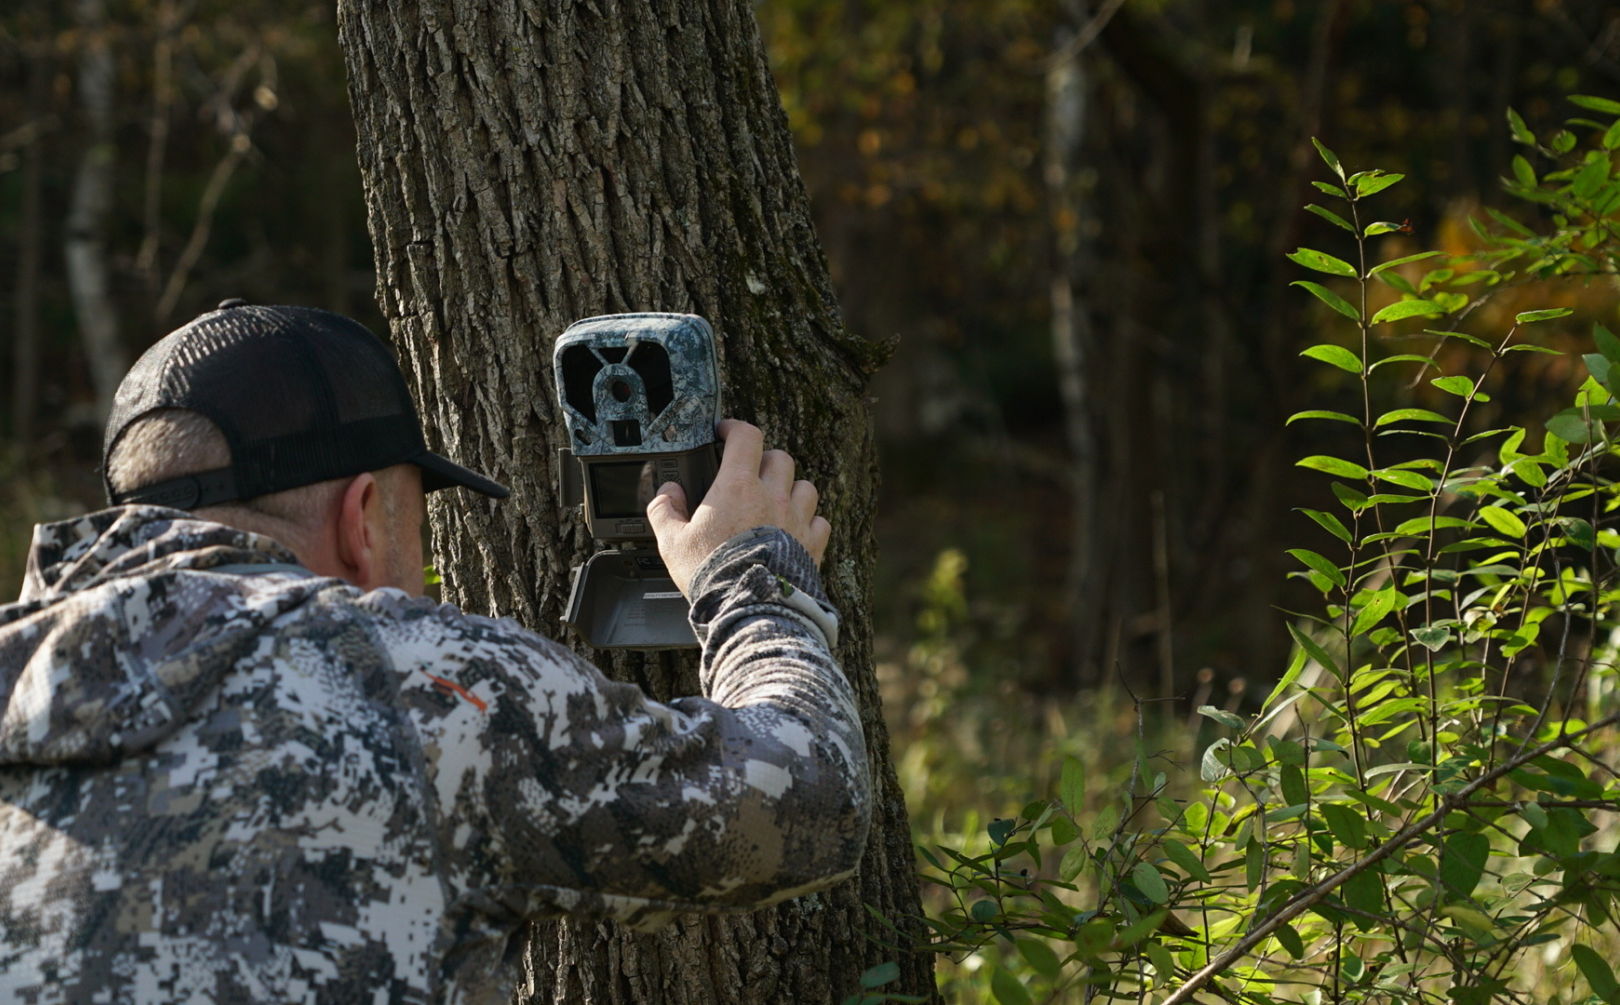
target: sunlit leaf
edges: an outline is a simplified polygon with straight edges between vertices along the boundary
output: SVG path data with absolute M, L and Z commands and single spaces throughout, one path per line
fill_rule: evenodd
M 1307 280 L 1296 280 L 1289 285 L 1302 287 L 1342 315 L 1352 320 L 1360 321 L 1360 315 L 1356 308 L 1343 298 L 1320 284 Z
M 1366 468 L 1351 461 L 1324 455 L 1310 455 L 1296 462 L 1296 466 L 1319 471 L 1335 476 L 1356 479 L 1365 479 L 1369 475 Z
M 1515 323 L 1524 324 L 1565 317 L 1573 313 L 1573 308 L 1551 308 L 1521 312 L 1515 315 Z
M 1359 374 L 1362 370 L 1361 360 L 1356 354 L 1344 347 L 1333 344 L 1318 344 L 1303 350 L 1300 355 L 1320 360 L 1350 373 Z
M 1439 389 L 1451 394 L 1466 398 L 1474 393 L 1475 387 L 1473 379 L 1459 374 L 1432 379 L 1431 384 Z
M 1479 518 L 1504 536 L 1521 539 L 1526 533 L 1526 525 L 1517 515 L 1499 506 L 1489 505 L 1479 508 Z
M 1331 275 L 1354 278 L 1358 275 L 1356 269 L 1347 262 L 1328 254 L 1309 248 L 1301 247 L 1285 256 L 1290 260 L 1302 266 Z
M 1354 417 L 1341 412 L 1325 410 L 1304 410 L 1293 414 L 1287 419 L 1285 424 L 1292 424 L 1295 420 L 1308 419 L 1321 419 L 1348 423 L 1360 426 L 1362 421 Z
M 1454 424 L 1456 420 L 1427 409 L 1417 408 L 1399 408 L 1384 413 L 1375 420 L 1375 426 L 1382 426 L 1401 421 L 1419 421 L 1440 423 L 1449 425 Z
M 1567 97 L 1571 103 L 1583 108 L 1609 115 L 1620 116 L 1620 102 L 1607 98 L 1589 95 L 1572 94 Z
M 1316 138 L 1312 137 L 1311 142 L 1323 160 L 1342 180 L 1346 177 L 1338 158 L 1333 152 Z
M 1395 321 L 1418 316 L 1433 317 L 1445 313 L 1441 306 L 1428 299 L 1412 299 L 1394 302 L 1381 309 L 1373 315 L 1370 323 L 1377 324 Z
M 1352 234 L 1356 231 L 1352 225 L 1337 214 L 1317 204 L 1310 204 L 1305 207 L 1306 210 Z
M 1355 179 L 1355 185 L 1358 197 L 1363 198 L 1369 197 L 1382 191 L 1404 179 L 1405 175 L 1396 173 L 1387 173 L 1375 170 L 1358 174 Z

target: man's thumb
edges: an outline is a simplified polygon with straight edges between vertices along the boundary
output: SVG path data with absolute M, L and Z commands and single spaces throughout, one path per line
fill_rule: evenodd
M 672 529 L 688 522 L 689 518 L 685 493 L 681 485 L 675 482 L 668 482 L 661 486 L 656 495 L 649 501 L 646 512 L 655 534 L 661 536 L 666 528 Z

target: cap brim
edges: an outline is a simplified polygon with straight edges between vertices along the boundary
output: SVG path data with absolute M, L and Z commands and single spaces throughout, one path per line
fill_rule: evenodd
M 510 493 L 506 486 L 431 452 L 424 452 L 410 461 L 422 469 L 424 492 L 459 486 L 466 487 L 486 496 L 497 499 L 506 498 Z

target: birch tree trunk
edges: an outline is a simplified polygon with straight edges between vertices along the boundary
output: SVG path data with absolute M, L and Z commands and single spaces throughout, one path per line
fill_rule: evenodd
M 823 574 L 845 621 L 839 655 L 859 695 L 874 764 L 877 813 L 860 875 L 838 888 L 751 915 L 690 918 L 655 936 L 634 936 L 606 923 L 564 921 L 533 926 L 525 1001 L 581 1003 L 835 1002 L 856 989 L 865 968 L 897 959 L 903 990 L 933 994 L 929 958 L 891 948 L 896 936 L 871 917 L 867 905 L 908 930 L 919 909 L 906 813 L 892 767 L 873 674 L 869 603 L 877 474 L 864 388 L 883 354 L 842 325 L 751 9 L 740 0 L 339 0 L 339 29 L 348 69 L 381 303 L 428 423 L 430 443 L 509 482 L 513 498 L 497 503 L 445 492 L 430 504 L 433 546 L 449 600 L 557 635 L 569 574 L 588 546 L 579 517 L 559 504 L 554 456 L 564 439 L 548 364 L 554 336 L 576 317 L 625 310 L 693 311 L 710 319 L 719 337 L 726 412 L 759 424 L 823 490 L 823 509 L 836 529 Z M 604 669 L 663 698 L 698 690 L 691 658 L 597 655 Z
M 75 313 L 97 399 L 98 426 L 108 413 L 118 385 L 129 365 L 119 339 L 118 310 L 112 296 L 106 237 L 107 220 L 113 201 L 115 150 L 113 111 L 114 66 L 104 0 L 77 0 L 74 9 L 76 25 L 81 35 L 76 91 L 83 115 L 86 144 L 74 179 L 65 245 L 66 269 Z

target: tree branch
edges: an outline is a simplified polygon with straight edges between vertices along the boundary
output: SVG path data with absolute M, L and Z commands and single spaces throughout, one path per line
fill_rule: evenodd
M 1569 746 L 1582 737 L 1620 722 L 1620 713 L 1613 713 L 1576 732 L 1564 734 L 1524 752 L 1482 775 L 1456 792 L 1443 796 L 1435 810 L 1399 831 L 1366 856 L 1292 898 L 1235 944 L 1189 978 L 1161 1005 L 1182 1005 L 1191 1001 L 1194 994 L 1210 981 L 1247 954 L 1284 924 L 1321 901 L 1345 882 L 1369 869 L 1441 823 L 1447 814 L 1468 804 L 1468 796 L 1542 755 Z

